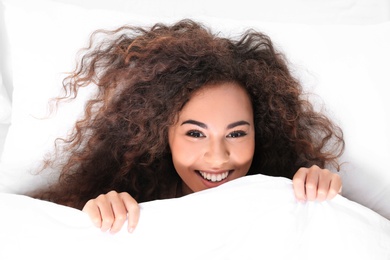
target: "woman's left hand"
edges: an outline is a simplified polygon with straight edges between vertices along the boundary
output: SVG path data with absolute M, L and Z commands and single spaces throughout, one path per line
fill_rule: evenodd
M 293 186 L 295 195 L 298 201 L 302 202 L 307 200 L 312 201 L 316 200 L 321 201 L 329 200 L 335 197 L 339 193 L 341 192 L 342 186 L 342 182 L 340 176 L 328 170 L 319 168 L 319 167 L 315 165 L 309 168 L 300 168 L 296 173 L 293 178 Z

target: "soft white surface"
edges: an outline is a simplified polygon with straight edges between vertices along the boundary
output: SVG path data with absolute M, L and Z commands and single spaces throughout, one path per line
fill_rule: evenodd
M 8 132 L 9 124 L 0 124 L 0 157 L 1 159 L 1 154 L 2 154 L 5 141 L 6 137 Z
M 173 259 L 224 259 L 252 259 L 365 259 L 386 260 L 390 258 L 390 221 L 362 206 L 340 196 L 329 202 L 320 203 L 312 202 L 301 204 L 295 201 L 291 181 L 286 179 L 256 175 L 235 180 L 217 188 L 197 193 L 178 199 L 155 201 L 141 204 L 140 222 L 133 234 L 127 233 L 126 226 L 116 235 L 103 233 L 93 226 L 85 214 L 73 209 L 16 195 L 0 194 L 0 207 L 3 211 L 0 215 L 0 260 L 37 259 Z
M 182 5 L 174 1 L 168 1 L 174 8 L 163 8 L 160 2 L 154 4 L 158 11 L 145 12 L 151 2 L 117 0 L 107 3 L 99 0 L 91 9 L 91 1 L 74 1 L 78 5 L 62 4 L 57 1 L 41 0 L 0 0 L 5 6 L 5 24 L 8 35 L 13 73 L 12 77 L 13 85 L 12 124 L 9 130 L 0 162 L 0 191 L 25 194 L 49 183 L 46 175 L 35 176 L 31 173 L 43 156 L 52 146 L 55 138 L 66 134 L 74 121 L 82 112 L 83 100 L 63 105 L 51 119 L 43 119 L 47 113 L 47 99 L 58 95 L 64 73 L 73 69 L 76 51 L 85 46 L 91 32 L 99 28 L 113 28 L 128 23 L 138 25 L 151 25 L 157 22 L 171 22 L 187 16 L 203 22 L 226 35 L 236 36 L 247 28 L 254 28 L 268 33 L 280 49 L 287 54 L 294 72 L 302 81 L 307 90 L 318 94 L 321 98 L 315 99 L 319 107 L 324 101 L 329 112 L 341 125 L 344 130 L 347 144 L 342 175 L 344 184 L 343 195 L 375 210 L 390 219 L 390 177 L 386 163 L 390 157 L 390 108 L 388 88 L 390 84 L 387 64 L 390 59 L 390 23 L 389 2 L 384 0 L 374 1 L 363 0 L 327 1 L 297 1 L 294 7 L 290 1 L 274 1 L 266 8 L 258 1 L 262 15 L 256 16 L 253 7 L 246 15 L 237 8 L 246 8 L 245 1 L 235 7 L 236 15 L 229 15 L 228 5 L 219 5 L 214 2 L 207 5 Z M 88 97 L 88 91 L 82 95 Z
M 131 0 L 55 0 L 56 2 L 71 3 L 88 8 L 101 9 L 130 12 L 133 14 L 143 15 L 147 14 L 151 17 L 155 17 L 156 20 L 169 19 L 180 16 L 203 16 L 239 20 L 258 20 L 272 22 L 298 23 L 315 24 L 329 23 L 336 24 L 370 24 L 384 22 L 390 20 L 390 2 L 386 0 L 313 0 L 309 1 L 305 0 L 274 0 L 270 1 L 266 0 L 243 0 L 239 2 L 218 0 L 211 1 L 207 0 L 190 1 L 172 0 L 159 1 L 157 0 L 141 1 Z
M 9 97 L 5 88 L 3 84 L 2 79 L 1 70 L 0 73 L 0 158 L 3 151 L 5 141 L 8 131 L 9 126 L 11 119 L 11 103 Z
M 6 124 L 10 123 L 11 115 L 11 103 L 8 96 L 7 92 L 3 84 L 1 72 L 0 75 L 0 124 Z

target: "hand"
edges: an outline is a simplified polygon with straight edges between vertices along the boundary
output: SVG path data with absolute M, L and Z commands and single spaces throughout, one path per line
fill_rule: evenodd
M 322 169 L 315 165 L 309 168 L 300 168 L 296 173 L 293 178 L 293 186 L 295 195 L 298 201 L 305 201 L 307 200 L 312 201 L 316 200 L 320 201 L 329 200 L 335 197 L 339 192 L 340 194 L 342 188 L 342 184 L 340 176 L 325 169 Z
M 111 191 L 106 194 L 99 195 L 96 199 L 92 199 L 87 202 L 84 207 L 82 211 L 87 213 L 94 224 L 104 232 L 110 230 L 111 233 L 115 233 L 119 231 L 128 218 L 128 230 L 131 234 L 135 228 L 137 224 L 139 219 L 140 211 L 137 201 L 126 192 L 118 193 L 114 191 Z

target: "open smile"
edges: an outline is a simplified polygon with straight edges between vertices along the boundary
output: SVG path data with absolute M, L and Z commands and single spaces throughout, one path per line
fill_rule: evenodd
M 221 182 L 225 180 L 229 175 L 232 171 L 227 171 L 218 173 L 214 173 L 202 171 L 197 171 L 198 174 L 204 179 L 208 181 L 216 183 L 217 182 Z

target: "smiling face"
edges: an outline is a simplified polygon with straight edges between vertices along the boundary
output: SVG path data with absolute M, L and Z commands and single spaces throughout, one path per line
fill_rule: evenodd
M 226 182 L 246 175 L 251 165 L 255 146 L 255 137 L 252 106 L 248 95 L 242 87 L 235 83 L 222 83 L 214 85 L 208 85 L 195 92 L 180 112 L 177 123 L 169 128 L 169 141 L 174 167 L 183 181 L 183 193 L 187 194 L 214 187 Z

